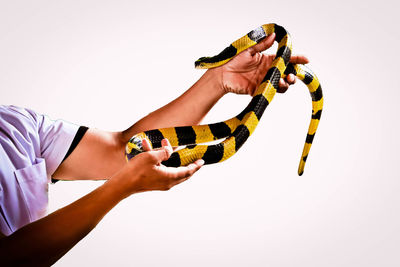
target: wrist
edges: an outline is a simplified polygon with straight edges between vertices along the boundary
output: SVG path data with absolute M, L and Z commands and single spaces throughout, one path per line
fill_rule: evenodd
M 128 162 L 125 166 L 108 180 L 104 185 L 114 194 L 116 198 L 120 198 L 119 200 L 126 198 L 133 194 L 148 191 L 150 190 L 143 184 L 143 179 L 141 179 L 142 175 L 138 172 L 136 168 L 137 164 L 131 164 L 134 162 Z M 137 160 L 135 158 L 130 160 Z
M 207 83 L 209 85 L 205 88 L 211 91 L 208 93 L 215 94 L 217 98 L 221 98 L 223 96 L 227 93 L 223 84 L 223 75 L 222 68 L 218 67 L 214 68 L 208 69 L 202 77 Z
M 109 193 L 112 197 L 114 199 L 118 201 L 120 201 L 128 197 L 132 194 L 135 193 L 134 190 L 131 190 L 132 186 L 131 182 L 130 184 L 131 177 L 127 178 L 125 174 L 124 173 L 123 169 L 110 178 L 110 179 L 103 184 L 103 186 Z

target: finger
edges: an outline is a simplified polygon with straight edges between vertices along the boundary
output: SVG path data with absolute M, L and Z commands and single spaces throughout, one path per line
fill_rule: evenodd
M 288 84 L 291 85 L 295 83 L 296 81 L 296 77 L 293 73 L 289 73 L 291 74 L 287 75 L 285 79 Z
M 167 170 L 171 176 L 169 176 L 173 179 L 180 179 L 191 176 L 197 171 L 204 165 L 204 160 L 200 159 L 186 166 L 178 167 L 176 168 L 172 167 L 168 167 Z
M 267 36 L 267 37 L 257 44 L 249 48 L 249 51 L 251 55 L 253 55 L 259 52 L 261 52 L 267 49 L 272 46 L 275 39 L 275 33 L 273 33 Z
M 292 55 L 290 59 L 290 63 L 297 64 L 305 64 L 309 63 L 309 59 L 306 56 L 302 55 Z
M 200 169 L 205 163 L 206 162 L 202 159 L 198 159 L 200 160 L 197 160 L 193 163 L 192 163 L 187 166 L 189 169 L 189 173 L 185 176 L 190 176 L 192 175 Z
M 168 160 L 172 153 L 172 148 L 167 139 L 163 139 L 162 142 L 162 148 L 158 149 L 160 150 L 154 150 L 149 152 L 153 155 L 153 157 L 157 164 L 162 162 Z
M 205 162 L 203 159 L 199 159 L 197 160 L 193 163 L 201 167 L 202 166 L 206 163 Z
M 152 150 L 151 146 L 149 142 L 145 137 L 143 140 L 142 138 L 142 145 L 143 151 L 150 151 Z
M 169 154 L 168 159 L 170 156 L 173 152 L 172 146 L 171 145 L 168 139 L 163 139 L 161 143 L 162 144 L 162 148 L 167 149 L 167 151 Z
M 172 183 L 172 187 L 173 186 L 177 185 L 187 180 L 193 176 L 189 176 L 187 177 L 181 178 L 177 180 L 176 180 Z
M 281 78 L 279 81 L 279 87 L 277 91 L 278 93 L 282 93 L 286 92 L 289 87 L 289 84 L 285 82 L 285 80 Z
M 262 78 L 264 78 L 271 66 L 271 64 L 273 61 L 275 57 L 275 55 L 271 54 L 260 54 L 261 56 L 261 61 L 259 65 L 259 76 L 261 79 L 259 80 L 261 83 Z M 256 88 L 252 89 L 255 90 Z M 252 91 L 251 93 L 253 93 Z
M 190 164 L 185 167 L 181 167 L 184 168 L 186 168 L 186 170 L 183 170 L 181 178 L 182 177 L 187 177 L 191 176 L 204 165 L 204 160 L 200 159 L 202 160 L 195 161 L 195 162 Z

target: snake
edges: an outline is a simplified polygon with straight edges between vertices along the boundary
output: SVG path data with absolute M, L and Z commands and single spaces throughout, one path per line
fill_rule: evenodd
M 255 91 L 249 104 L 236 116 L 222 122 L 200 125 L 172 127 L 148 130 L 134 135 L 130 139 L 125 148 L 125 157 L 127 161 L 143 152 L 143 139 L 147 139 L 153 148 L 160 148 L 162 139 L 167 138 L 173 147 L 184 147 L 172 153 L 168 160 L 162 162 L 164 166 L 173 167 L 185 166 L 199 159 L 203 159 L 205 165 L 222 162 L 234 155 L 242 146 L 254 131 L 267 107 L 272 100 L 278 88 L 280 79 L 291 73 L 301 80 L 307 87 L 311 96 L 312 104 L 312 115 L 298 168 L 298 176 L 303 175 L 305 165 L 321 116 L 323 105 L 323 97 L 321 85 L 316 75 L 306 66 L 302 64 L 293 64 L 289 62 L 292 51 L 292 42 L 291 37 L 284 27 L 274 23 L 270 23 L 258 27 L 232 43 L 217 55 L 210 57 L 202 57 L 195 61 L 195 68 L 202 69 L 214 68 L 223 65 L 241 52 L 257 44 L 269 35 L 275 33 L 275 40 L 278 44 L 276 55 L 262 81 Z

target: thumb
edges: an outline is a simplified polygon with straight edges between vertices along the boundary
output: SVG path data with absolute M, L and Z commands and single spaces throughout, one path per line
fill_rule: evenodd
M 257 53 L 260 52 L 261 52 L 267 49 L 273 45 L 275 38 L 276 33 L 271 33 L 273 34 L 268 35 L 265 39 L 261 41 L 257 44 L 249 48 L 249 51 L 252 56 Z
M 151 151 L 150 153 L 154 156 L 154 158 L 157 162 L 158 163 L 162 163 L 160 162 L 168 160 L 171 155 L 173 151 L 168 139 L 163 139 L 161 143 L 162 145 L 162 147 L 160 149 Z

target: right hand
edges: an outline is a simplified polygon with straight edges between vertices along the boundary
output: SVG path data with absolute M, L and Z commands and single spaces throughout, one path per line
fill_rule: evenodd
M 119 179 L 119 183 L 123 183 L 128 195 L 140 192 L 156 190 L 168 190 L 174 186 L 188 179 L 204 164 L 204 160 L 200 159 L 184 167 L 167 167 L 161 164 L 161 162 L 166 160 L 172 155 L 172 147 L 167 139 L 162 140 L 162 148 L 155 150 L 151 150 L 150 145 L 147 140 L 143 139 L 143 147 L 146 152 L 141 153 L 130 160 L 123 169 L 110 179 Z
M 259 43 L 241 52 L 225 64 L 215 69 L 220 71 L 221 82 L 224 93 L 232 92 L 238 94 L 246 94 L 253 95 L 255 91 L 265 76 L 275 57 L 275 55 L 271 55 L 263 54 L 262 52 L 272 46 L 274 42 L 276 34 L 274 32 Z M 280 78 L 278 92 L 283 94 L 290 86 L 296 82 L 296 78 L 293 74 L 289 74 L 285 79 Z M 307 57 L 300 55 L 290 57 L 290 62 L 294 64 L 307 64 L 309 61 Z

